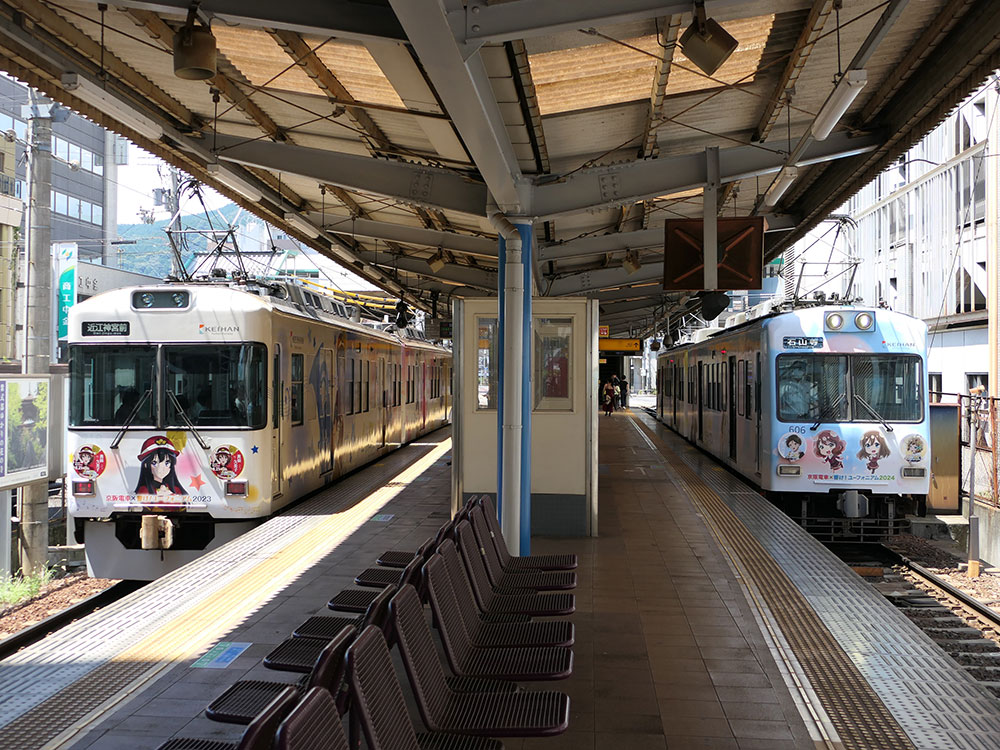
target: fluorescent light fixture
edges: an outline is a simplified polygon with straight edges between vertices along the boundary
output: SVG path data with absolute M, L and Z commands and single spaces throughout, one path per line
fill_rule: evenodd
M 442 253 L 439 252 L 428 259 L 427 264 L 432 272 L 437 273 L 441 271 L 445 267 L 446 263 Z
M 117 120 L 122 124 L 150 140 L 157 141 L 164 135 L 162 127 L 149 118 L 136 111 L 133 107 L 89 80 L 74 72 L 64 72 L 61 77 L 62 87 L 84 102 Z
M 799 175 L 797 168 L 791 167 L 783 167 L 765 195 L 763 201 L 765 206 L 772 207 L 776 205 L 783 195 Z
M 284 217 L 285 221 L 304 234 L 312 238 L 319 238 L 320 230 L 308 221 L 300 214 L 292 212 L 285 212 Z
M 219 182 L 223 185 L 238 193 L 248 200 L 255 203 L 261 201 L 264 197 L 262 192 L 246 180 L 235 174 L 223 168 L 217 163 L 210 163 L 206 165 L 207 171 Z
M 814 119 L 811 129 L 812 137 L 816 140 L 821 141 L 826 139 L 862 90 L 867 83 L 867 72 L 863 70 L 849 70 L 842 76 Z
M 637 253 L 627 252 L 623 261 L 623 266 L 627 274 L 630 275 L 641 269 L 641 263 Z

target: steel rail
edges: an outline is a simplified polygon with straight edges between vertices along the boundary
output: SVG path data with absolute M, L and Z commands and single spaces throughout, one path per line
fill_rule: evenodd
M 940 578 L 935 574 L 897 552 L 883 545 L 883 547 L 891 558 L 915 574 L 957 601 L 964 607 L 971 610 L 978 616 L 1000 629 L 1000 613 Z

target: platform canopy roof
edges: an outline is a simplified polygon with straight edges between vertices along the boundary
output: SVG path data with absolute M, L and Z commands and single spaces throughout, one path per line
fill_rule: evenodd
M 642 329 L 680 305 L 680 294 L 661 291 L 664 219 L 702 216 L 707 147 L 719 148 L 721 216 L 767 215 L 766 251 L 771 258 L 811 228 L 919 139 L 1000 66 L 1000 16 L 991 0 L 845 0 L 839 10 L 834 0 L 706 0 L 706 12 L 738 40 L 737 51 L 711 76 L 687 59 L 678 38 L 692 22 L 694 3 L 644 0 L 206 0 L 194 6 L 201 23 L 210 23 L 218 48 L 218 73 L 209 80 L 184 80 L 173 75 L 173 42 L 191 7 L 189 0 L 5 0 L 0 3 L 0 67 L 177 166 L 390 292 L 426 307 L 453 297 L 496 293 L 497 245 L 487 206 L 535 220 L 537 295 L 593 295 L 616 330 Z M 807 135 L 841 71 L 866 70 L 868 83 L 829 137 L 818 142 Z M 796 180 L 772 209 L 760 200 L 783 166 L 797 166 Z

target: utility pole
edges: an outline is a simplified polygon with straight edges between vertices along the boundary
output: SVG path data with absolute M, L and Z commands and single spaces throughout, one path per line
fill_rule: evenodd
M 51 286 L 51 142 L 52 125 L 50 106 L 36 90 L 29 89 L 31 116 L 29 151 L 30 203 L 25 275 L 27 287 L 26 345 L 23 370 L 27 374 L 49 375 L 51 356 L 50 326 L 53 301 Z M 20 537 L 22 573 L 26 575 L 42 573 L 47 565 L 48 541 L 48 481 L 22 486 L 20 522 Z

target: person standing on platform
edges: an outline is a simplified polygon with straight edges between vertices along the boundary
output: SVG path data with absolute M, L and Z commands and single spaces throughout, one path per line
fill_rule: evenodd
M 621 391 L 617 375 L 613 375 L 612 378 L 613 408 L 616 411 L 621 408 Z
M 611 380 L 605 382 L 603 389 L 603 397 L 602 399 L 606 416 L 610 416 L 612 412 L 614 404 L 614 387 Z
M 628 405 L 629 387 L 627 379 L 623 378 L 620 383 L 621 393 L 621 401 L 622 409 L 627 409 Z

